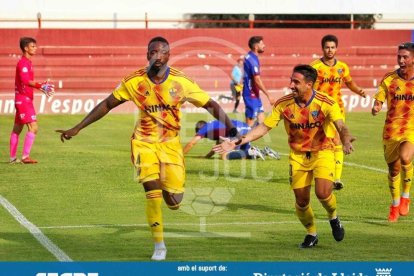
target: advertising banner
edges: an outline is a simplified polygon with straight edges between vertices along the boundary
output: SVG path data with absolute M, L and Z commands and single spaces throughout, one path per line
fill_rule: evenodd
M 108 93 L 61 93 L 57 92 L 52 98 L 48 98 L 44 95 L 40 93 L 35 94 L 34 104 L 37 114 L 64 114 L 71 115 L 88 113 L 98 104 L 110 94 Z M 346 112 L 370 112 L 372 106 L 375 90 L 366 90 L 368 95 L 365 99 L 347 90 L 344 90 L 343 97 Z M 234 102 L 231 98 L 231 91 L 223 92 L 210 92 L 211 97 L 218 102 L 225 111 L 231 113 L 234 107 Z M 14 93 L 2 93 L 0 96 L 0 115 L 14 114 Z M 132 113 L 137 110 L 133 103 L 128 102 L 112 110 L 113 113 Z M 183 107 L 182 112 L 205 112 L 205 110 L 186 103 Z M 291 91 L 288 89 L 270 91 L 277 99 Z M 270 106 L 265 96 L 262 96 L 262 101 L 266 112 L 270 111 Z M 243 112 L 244 108 L 243 100 L 241 100 L 239 111 Z

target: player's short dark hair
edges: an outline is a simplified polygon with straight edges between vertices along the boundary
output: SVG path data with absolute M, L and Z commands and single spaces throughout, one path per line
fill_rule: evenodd
M 303 75 L 306 81 L 310 81 L 313 83 L 315 83 L 317 78 L 317 71 L 311 66 L 307 64 L 299 64 L 294 67 L 293 72 L 295 72 L 299 73 Z
M 327 35 L 326 35 L 322 38 L 321 43 L 322 48 L 324 48 L 326 42 L 334 42 L 337 48 L 338 46 L 338 39 L 335 35 L 329 34 Z
M 414 43 L 412 42 L 404 42 L 406 43 L 402 43 L 398 46 L 398 50 L 399 50 L 405 49 L 411 52 L 412 53 L 414 53 Z
M 207 122 L 202 120 L 201 120 L 197 122 L 195 126 L 195 132 L 197 133 L 203 126 L 207 124 Z
M 148 46 L 148 50 L 150 46 L 153 42 L 161 42 L 167 44 L 169 47 L 169 42 L 164 37 L 158 36 L 153 38 L 149 41 Z
M 249 48 L 252 49 L 253 49 L 255 44 L 259 43 L 261 43 L 259 42 L 263 40 L 263 36 L 253 36 L 249 39 L 248 44 Z
M 20 40 L 19 45 L 20 43 L 20 49 L 24 52 L 25 47 L 26 47 L 31 43 L 37 43 L 35 39 L 31 37 L 21 37 Z

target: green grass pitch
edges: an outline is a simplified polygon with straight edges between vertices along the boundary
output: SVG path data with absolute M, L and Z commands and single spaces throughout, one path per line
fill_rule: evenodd
M 412 261 L 414 255 L 413 214 L 400 218 L 399 223 L 389 224 L 387 220 L 390 198 L 387 182 L 386 165 L 383 159 L 381 139 L 384 114 L 374 117 L 367 113 L 349 113 L 346 121 L 356 138 L 354 154 L 346 156 L 343 174 L 344 189 L 336 193 L 338 202 L 338 212 L 346 229 L 345 239 L 339 243 L 333 240 L 325 212 L 313 193 L 311 200 L 317 219 L 319 244 L 311 250 L 297 249 L 306 233 L 295 215 L 293 194 L 288 185 L 287 141 L 282 124 L 254 144 L 260 147 L 267 145 L 283 154 L 281 160 L 252 161 L 248 160 L 226 162 L 215 158 L 208 160 L 201 158 L 214 144 L 210 141 L 202 141 L 192 149 L 186 159 L 187 174 L 186 185 L 187 192 L 182 210 L 172 211 L 163 206 L 168 261 Z M 55 129 L 68 129 L 84 116 L 45 115 L 39 117 L 40 130 L 32 151 L 32 157 L 40 161 L 38 165 L 8 165 L 8 141 L 13 122 L 13 116 L 0 116 L 0 195 L 8 201 L 62 251 L 74 261 L 149 261 L 153 247 L 144 213 L 145 197 L 141 185 L 134 180 L 135 173 L 131 164 L 129 139 L 134 125 L 134 115 L 111 114 L 85 129 L 76 137 L 62 144 Z M 55 257 L 2 206 L 0 212 L 0 261 L 56 261 Z M 187 143 L 194 133 L 194 124 L 198 119 L 211 120 L 208 114 L 183 114 L 182 144 Z M 241 114 L 231 114 L 232 118 L 243 119 Z M 20 155 L 24 136 L 21 137 L 19 151 Z

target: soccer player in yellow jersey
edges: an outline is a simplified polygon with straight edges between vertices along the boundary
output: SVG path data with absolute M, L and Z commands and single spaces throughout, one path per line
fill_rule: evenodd
M 388 165 L 388 182 L 392 199 L 388 220 L 391 222 L 397 222 L 400 215 L 405 216 L 409 214 L 410 192 L 413 174 L 413 167 L 412 163 L 414 154 L 414 43 L 409 42 L 398 45 L 398 53 L 397 58 L 399 69 L 387 73 L 382 80 L 375 96 L 375 101 L 372 110 L 372 115 L 376 115 L 381 111 L 384 101 L 387 105 L 387 111 L 385 123 L 383 131 L 384 157 Z M 402 192 L 400 195 L 400 186 L 402 182 Z
M 345 63 L 336 59 L 336 55 L 338 44 L 338 40 L 336 36 L 332 35 L 327 35 L 322 38 L 321 43 L 323 53 L 323 57 L 312 62 L 311 66 L 317 70 L 318 74 L 314 89 L 321 92 L 325 93 L 334 99 L 338 103 L 345 122 L 345 115 L 344 104 L 342 98 L 341 88 L 343 83 L 353 92 L 363 97 L 366 97 L 364 90 L 359 87 L 352 79 L 348 65 Z M 343 164 L 343 154 L 342 145 L 339 137 L 337 134 L 334 140 L 335 144 L 335 174 L 334 189 L 339 190 L 343 188 L 343 182 L 342 184 L 341 179 Z
M 343 120 L 338 104 L 330 97 L 313 89 L 317 74 L 316 70 L 309 65 L 297 65 L 293 70 L 290 83 L 291 94 L 282 97 L 272 106 L 272 112 L 264 121 L 241 138 L 231 139 L 213 147 L 216 152 L 221 153 L 231 150 L 235 147 L 258 139 L 266 134 L 283 120 L 290 148 L 289 162 L 290 168 L 290 184 L 296 198 L 296 213 L 300 221 L 306 229 L 307 233 L 304 242 L 300 244 L 300 248 L 309 248 L 315 246 L 318 242 L 314 213 L 310 205 L 310 195 L 312 180 L 315 180 L 315 194 L 327 212 L 335 241 L 341 241 L 344 237 L 345 231 L 337 215 L 337 209 L 336 196 L 332 193 L 334 174 L 334 133 L 332 126 L 337 130 L 344 146 L 344 151 L 346 155 L 353 151 L 352 143 L 355 139 L 350 134 Z
M 223 123 L 228 131 L 226 135 L 233 136 L 237 135 L 237 130 L 220 106 L 209 97 L 207 93 L 200 89 L 198 85 L 179 71 L 168 66 L 168 62 L 170 54 L 168 41 L 162 37 L 155 37 L 149 42 L 147 56 L 150 66 L 138 70 L 123 79 L 116 89 L 102 102 L 93 109 L 79 124 L 68 130 L 57 130 L 61 135 L 62 142 L 69 139 L 78 134 L 80 130 L 103 117 L 112 109 L 127 101 L 131 101 L 137 106 L 139 113 L 131 142 L 132 159 L 137 170 L 137 178 L 143 185 L 146 195 L 146 215 L 154 242 L 154 251 L 151 260 L 165 260 L 167 251 L 163 236 L 163 224 L 161 206 L 163 198 L 168 207 L 173 210 L 178 209 L 182 200 L 184 191 L 185 171 L 183 152 L 179 137 L 181 115 L 180 108 L 183 103 L 188 101 L 198 107 L 202 107 Z

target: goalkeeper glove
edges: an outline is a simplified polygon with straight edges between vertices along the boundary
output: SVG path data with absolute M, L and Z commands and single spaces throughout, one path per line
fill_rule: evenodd
M 39 89 L 40 90 L 48 97 L 52 96 L 54 93 L 54 86 L 53 84 L 48 82 L 49 81 L 46 81 L 41 83 L 39 82 L 35 83 L 35 88 Z

